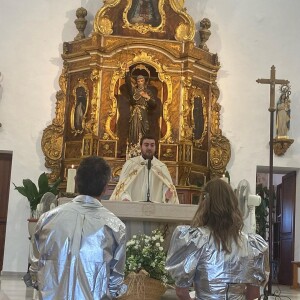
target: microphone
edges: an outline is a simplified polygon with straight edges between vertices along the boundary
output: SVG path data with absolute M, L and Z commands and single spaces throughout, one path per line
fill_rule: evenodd
M 147 167 L 149 171 L 151 168 L 151 159 L 148 159 Z

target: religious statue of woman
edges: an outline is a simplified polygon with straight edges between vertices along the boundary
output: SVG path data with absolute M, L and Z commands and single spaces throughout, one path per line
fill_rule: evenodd
M 276 116 L 277 137 L 287 137 L 288 135 L 288 131 L 290 127 L 290 102 L 289 98 L 290 90 L 286 91 L 281 89 L 282 93 L 277 103 L 276 114 Z
M 131 77 L 128 72 L 126 72 L 125 79 L 129 94 L 130 108 L 129 131 L 128 140 L 129 144 L 134 145 L 138 144 L 141 137 L 148 133 L 149 129 L 148 114 L 148 110 L 155 108 L 156 102 L 151 91 L 147 86 L 145 78 L 143 75 L 138 75 L 135 84 L 131 82 Z

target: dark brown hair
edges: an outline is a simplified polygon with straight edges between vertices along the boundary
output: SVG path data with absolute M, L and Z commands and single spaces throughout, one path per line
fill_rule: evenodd
M 209 227 L 219 249 L 221 249 L 227 252 L 231 252 L 231 243 L 233 239 L 237 245 L 239 241 L 240 232 L 243 226 L 243 222 L 242 215 L 238 206 L 238 202 L 237 198 L 229 184 L 219 178 L 215 178 L 207 183 L 204 189 L 204 196 L 200 202 L 196 213 L 192 221 L 192 227 L 199 227 L 204 226 Z
M 111 174 L 111 170 L 109 165 L 103 158 L 95 156 L 85 157 L 81 162 L 77 170 L 76 179 L 76 183 L 79 194 L 86 195 L 97 197 L 101 195 L 110 179 Z
M 149 134 L 145 134 L 147 135 L 142 136 L 140 140 L 140 146 L 142 146 L 144 140 L 147 139 L 154 140 L 156 144 L 155 138 L 151 135 Z

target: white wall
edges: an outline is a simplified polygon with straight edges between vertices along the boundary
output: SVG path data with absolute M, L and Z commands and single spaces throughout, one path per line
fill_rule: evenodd
M 300 0 L 288 0 L 288 6 L 285 0 L 253 0 L 249 1 L 231 0 L 186 0 L 187 11 L 194 19 L 198 31 L 200 20 L 206 17 L 212 21 L 211 36 L 207 44 L 211 52 L 218 53 L 222 68 L 218 74 L 218 83 L 221 93 L 219 101 L 222 106 L 221 127 L 225 136 L 230 140 L 232 147 L 232 157 L 228 166 L 233 186 L 237 186 L 238 182 L 245 177 L 254 189 L 255 183 L 256 165 L 267 166 L 269 161 L 269 111 L 269 86 L 256 84 L 256 78 L 269 78 L 271 65 L 276 65 L 277 77 L 290 80 L 292 88 L 292 115 L 290 136 L 296 140 L 284 157 L 274 157 L 274 166 L 296 168 L 300 168 L 300 152 L 299 135 L 300 119 L 295 116 L 300 110 L 299 104 L 300 90 L 300 46 L 299 37 L 300 19 L 298 15 L 300 8 Z M 36 181 L 41 172 L 45 171 L 44 160 L 40 145 L 43 129 L 53 121 L 55 107 L 55 94 L 59 89 L 58 80 L 62 67 L 61 55 L 63 42 L 73 40 L 77 33 L 74 23 L 76 9 L 81 6 L 87 9 L 89 22 L 86 33 L 90 33 L 92 26 L 92 20 L 102 2 L 98 0 L 81 1 L 71 0 L 29 0 L 25 1 L 9 0 L 2 0 L 0 6 L 0 26 L 1 30 L 0 49 L 0 71 L 3 77 L 0 98 L 0 122 L 4 125 L 0 129 L 0 150 L 13 150 L 12 182 L 20 185 L 23 178 L 30 178 Z M 27 267 L 28 239 L 26 219 L 29 215 L 29 205 L 11 186 L 8 213 L 8 217 L 3 271 L 25 272 Z M 296 237 L 296 259 L 299 259 L 300 239 Z M 300 188 L 298 187 L 297 208 L 300 202 Z M 195 43 L 199 44 L 198 32 Z M 300 187 L 300 175 L 297 180 Z M 296 221 L 299 228 L 299 217 Z

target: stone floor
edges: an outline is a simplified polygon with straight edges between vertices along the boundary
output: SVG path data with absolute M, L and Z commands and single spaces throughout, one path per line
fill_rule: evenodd
M 13 274 L 15 275 L 0 275 L 0 300 L 33 300 L 33 288 L 26 288 L 21 275 Z M 282 286 L 272 285 L 272 291 L 275 296 L 269 296 L 268 299 L 284 300 L 288 299 L 295 300 L 300 300 L 300 289 L 294 290 L 287 286 Z M 175 294 L 174 290 L 168 289 L 164 296 L 160 300 L 173 300 L 178 299 Z

